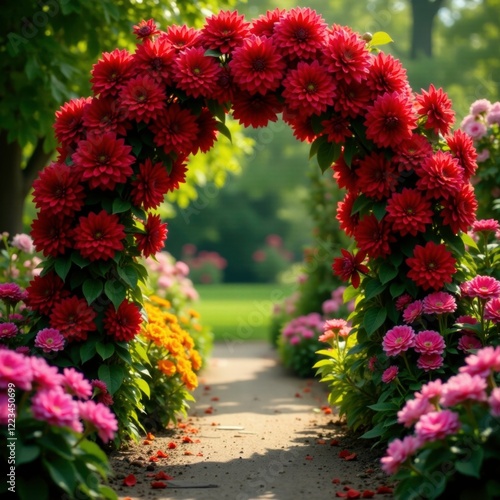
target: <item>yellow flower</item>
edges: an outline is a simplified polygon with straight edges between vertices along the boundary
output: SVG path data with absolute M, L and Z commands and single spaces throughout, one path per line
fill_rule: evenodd
M 191 371 L 184 373 L 181 378 L 183 383 L 184 383 L 188 390 L 194 390 L 198 385 L 198 379 L 196 375 Z
M 157 304 L 161 307 L 163 307 L 169 309 L 171 308 L 171 304 L 168 300 L 163 298 L 156 295 L 154 295 L 150 297 L 151 302 L 153 302 Z
M 193 350 L 190 351 L 190 358 L 193 370 L 196 371 L 200 370 L 202 365 L 202 359 L 200 355 L 197 351 L 193 349 Z
M 165 375 L 170 376 L 174 375 L 177 371 L 175 363 L 169 360 L 159 360 L 158 363 L 158 367 Z
M 193 309 L 189 309 L 188 311 L 188 315 L 189 313 L 191 317 L 196 318 L 200 318 L 200 313 Z

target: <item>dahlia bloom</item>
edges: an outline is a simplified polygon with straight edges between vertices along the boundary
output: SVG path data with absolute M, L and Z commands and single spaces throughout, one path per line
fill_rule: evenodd
M 467 232 L 476 219 L 476 212 L 478 205 L 473 186 L 469 183 L 464 183 L 461 187 L 458 192 L 443 201 L 443 209 L 440 213 L 444 225 L 449 225 L 455 235 L 460 231 Z
M 416 398 L 423 398 L 428 399 L 431 403 L 436 404 L 439 402 L 442 392 L 444 385 L 440 379 L 436 379 L 427 383 L 422 386 L 419 392 L 415 393 Z
M 64 290 L 64 283 L 60 277 L 54 272 L 50 271 L 47 274 L 35 276 L 26 289 L 27 295 L 25 302 L 32 309 L 45 315 L 49 315 L 55 305 L 70 294 L 69 290 Z
M 104 209 L 97 213 L 90 212 L 87 216 L 81 216 L 77 227 L 74 232 L 75 248 L 80 251 L 81 255 L 91 261 L 112 259 L 116 252 L 124 249 L 123 241 L 125 238 L 125 226 L 119 223 L 119 217 L 115 214 L 108 214 Z
M 500 323 L 500 297 L 496 297 L 491 299 L 486 303 L 484 313 L 484 318 L 495 323 L 496 324 Z
M 82 430 L 81 425 L 78 420 L 78 409 L 77 404 L 70 395 L 62 391 L 58 388 L 40 391 L 32 397 L 31 404 L 31 409 L 35 419 L 45 421 L 49 424 L 61 427 L 69 427 L 78 432 Z
M 436 353 L 425 353 L 421 354 L 417 360 L 417 367 L 425 371 L 426 372 L 439 369 L 443 366 L 444 360 L 443 355 Z
M 397 356 L 410 348 L 414 346 L 415 338 L 415 331 L 409 326 L 396 326 L 385 333 L 382 343 L 383 349 L 387 356 Z
M 467 352 L 475 351 L 481 348 L 482 344 L 480 340 L 476 337 L 468 334 L 462 334 L 458 342 L 457 349 Z
M 87 339 L 88 333 L 95 330 L 96 326 L 94 322 L 96 315 L 95 311 L 88 304 L 84 298 L 79 298 L 75 296 L 71 296 L 54 305 L 49 319 L 51 328 L 58 329 L 67 341 L 82 341 Z
M 80 399 L 84 400 L 89 399 L 92 395 L 92 387 L 90 382 L 84 378 L 84 375 L 80 372 L 71 367 L 69 368 L 64 368 L 61 380 L 61 385 L 65 388 L 67 393 Z
M 168 189 L 168 182 L 169 178 L 166 167 L 160 162 L 153 164 L 149 157 L 143 163 L 139 164 L 139 170 L 136 177 L 131 183 L 131 197 L 134 205 L 142 207 L 146 210 L 157 208 L 163 201 Z
M 354 238 L 361 251 L 365 252 L 371 258 L 384 258 L 391 254 L 391 249 L 390 244 L 396 241 L 395 235 L 391 234 L 389 224 L 385 219 L 378 221 L 374 214 L 369 214 L 361 219 L 354 230 Z
M 111 336 L 112 336 L 115 341 L 123 341 L 128 342 L 132 340 L 139 331 L 143 319 L 140 311 L 138 307 L 135 303 L 124 300 L 117 309 L 111 304 L 106 310 L 103 321 L 106 333 Z
M 343 257 L 335 258 L 332 267 L 334 274 L 340 277 L 344 281 L 351 281 L 351 283 L 354 288 L 358 288 L 360 284 L 360 273 L 365 274 L 369 274 L 369 268 L 363 264 L 366 254 L 363 252 L 359 252 L 355 255 L 342 248 L 341 250 Z
M 136 38 L 140 40 L 144 40 L 149 39 L 155 36 L 160 34 L 160 33 L 154 20 L 150 18 L 148 21 L 144 20 L 140 21 L 138 25 L 133 25 L 133 32 L 136 36 Z
M 413 257 L 405 259 L 409 268 L 408 277 L 425 290 L 431 289 L 438 290 L 443 288 L 446 283 L 451 283 L 455 270 L 455 260 L 444 244 L 439 244 L 429 241 L 425 246 L 417 245 L 414 247 Z
M 396 299 L 395 304 L 397 310 L 400 311 L 404 311 L 408 305 L 410 305 L 413 301 L 413 299 L 411 295 L 407 293 L 404 293 Z
M 427 398 L 423 397 L 418 398 L 407 400 L 403 407 L 397 414 L 398 419 L 398 423 L 402 424 L 406 427 L 410 427 L 414 424 L 419 420 L 421 416 L 434 410 L 434 407 Z
M 434 292 L 426 296 L 422 301 L 424 313 L 429 314 L 442 314 L 454 312 L 456 310 L 457 306 L 455 299 L 452 295 L 446 292 L 438 291 L 439 292 Z
M 417 113 L 426 117 L 424 128 L 433 130 L 436 134 L 440 133 L 446 135 L 450 130 L 455 120 L 455 116 L 452 107 L 452 103 L 443 89 L 436 89 L 432 83 L 428 91 L 422 90 L 422 94 L 416 96 L 417 108 Z
M 486 401 L 487 397 L 486 391 L 487 385 L 486 380 L 479 375 L 471 375 L 468 373 L 463 372 L 453 376 L 443 385 L 441 399 L 441 404 L 446 407 L 450 407 L 471 400 L 482 402 Z
M 9 383 L 13 383 L 18 388 L 24 390 L 31 390 L 32 387 L 33 373 L 29 360 L 26 356 L 8 349 L 0 349 L 0 389 L 6 389 Z
M 382 94 L 396 92 L 404 94 L 411 94 L 411 89 L 408 80 L 406 71 L 399 60 L 395 58 L 390 54 L 380 52 L 370 59 L 370 65 L 368 73 L 365 76 L 365 83 L 372 93 L 373 99 Z
M 73 246 L 73 241 L 71 237 L 73 219 L 69 217 L 64 217 L 58 216 L 47 211 L 39 211 L 36 219 L 32 221 L 31 232 L 36 250 L 41 253 L 46 257 L 56 257 L 65 253 L 65 251 Z
M 423 305 L 421 300 L 417 300 L 412 302 L 404 309 L 403 314 L 403 319 L 405 323 L 410 324 L 416 322 L 420 318 L 423 313 Z
M 467 282 L 467 296 L 473 298 L 478 298 L 484 300 L 498 298 L 500 294 L 500 282 L 494 278 L 490 276 L 479 276 L 481 275 L 475 277 L 471 280 Z
M 217 139 L 218 132 L 218 128 L 217 122 L 211 113 L 207 108 L 203 108 L 197 118 L 197 123 L 199 131 L 196 141 L 196 148 L 193 148 L 193 155 L 200 151 L 203 153 L 208 152 L 214 145 Z
M 91 71 L 91 82 L 94 95 L 107 96 L 116 96 L 120 91 L 122 87 L 132 75 L 134 70 L 132 55 L 125 49 L 116 49 L 111 52 L 106 52 L 102 54 L 102 58 L 94 65 Z
M 166 223 L 162 223 L 160 215 L 153 215 L 149 214 L 144 225 L 144 233 L 135 233 L 134 236 L 138 249 L 146 258 L 159 252 L 164 247 L 164 243 L 167 237 L 168 232 Z
M 434 441 L 444 439 L 446 436 L 457 433 L 460 427 L 459 415 L 451 410 L 444 410 L 440 411 L 435 411 L 427 413 L 421 416 L 415 427 L 416 437 L 424 442 Z
M 352 209 L 357 198 L 357 194 L 354 192 L 348 192 L 342 201 L 338 202 L 337 206 L 336 217 L 339 223 L 340 228 L 349 236 L 353 236 L 355 230 L 359 222 L 359 214 L 357 213 L 353 215 L 352 213 Z
M 359 166 L 356 171 L 358 179 L 357 186 L 360 191 L 367 196 L 376 200 L 382 200 L 389 197 L 396 188 L 398 183 L 398 174 L 393 163 L 387 159 L 384 153 L 373 152 L 367 155 L 359 162 Z
M 475 233 L 495 233 L 500 230 L 500 224 L 494 219 L 481 219 L 475 221 L 472 225 L 472 231 Z
M 352 132 L 350 126 L 349 120 L 345 117 L 339 114 L 340 115 L 333 115 L 329 118 L 321 122 L 321 126 L 323 127 L 323 134 L 327 136 L 327 141 L 331 143 L 344 143 L 347 138 L 352 137 Z
M 273 93 L 265 95 L 256 94 L 252 94 L 243 91 L 237 93 L 234 97 L 232 114 L 234 118 L 238 120 L 238 122 L 246 127 L 251 127 L 256 128 L 268 126 L 269 121 L 276 122 L 278 119 L 278 115 L 283 109 L 283 105 Z
M 423 330 L 416 334 L 415 338 L 414 347 L 413 345 L 415 351 L 421 354 L 436 354 L 441 355 L 443 352 L 446 346 L 445 342 L 441 334 L 435 331 L 431 330 Z
M 0 283 L 0 300 L 7 304 L 14 305 L 21 301 L 25 299 L 26 294 L 17 283 L 8 282 L 6 283 Z
M 83 116 L 83 123 L 89 135 L 95 134 L 100 135 L 111 132 L 119 136 L 126 136 L 127 130 L 131 128 L 131 123 L 127 121 L 128 117 L 128 110 L 122 104 L 120 100 L 112 97 L 94 97 L 90 103 L 85 108 Z
M 77 405 L 77 409 L 79 416 L 83 421 L 86 428 L 88 428 L 92 431 L 97 431 L 99 438 L 105 443 L 113 439 L 118 428 L 118 423 L 114 414 L 105 405 L 89 400 L 88 401 L 78 402 Z
M 411 137 L 400 142 L 394 149 L 394 155 L 392 159 L 393 163 L 398 166 L 398 172 L 410 171 L 419 168 L 421 164 L 425 162 L 432 157 L 433 153 L 432 145 L 426 137 L 414 132 Z
M 280 21 L 283 16 L 287 11 L 284 9 L 276 8 L 271 11 L 268 10 L 266 13 L 253 20 L 250 27 L 250 32 L 255 35 L 260 36 L 272 37 L 274 33 L 274 28 L 276 23 Z
M 467 179 L 474 175 L 477 169 L 478 154 L 475 149 L 473 139 L 463 131 L 459 129 L 446 137 L 446 143 L 454 157 L 458 160 L 460 166 L 464 169 L 465 177 Z
M 65 341 L 63 336 L 58 330 L 51 328 L 44 328 L 37 333 L 35 339 L 34 345 L 41 350 L 46 353 L 52 352 L 59 351 L 64 349 Z
M 133 56 L 133 66 L 138 74 L 149 75 L 157 82 L 164 85 L 170 85 L 172 82 L 172 73 L 174 65 L 173 63 L 176 55 L 176 51 L 172 43 L 165 38 L 158 38 L 154 40 L 145 40 L 142 44 L 138 45 L 136 51 Z
M 471 354 L 465 359 L 466 365 L 459 368 L 459 372 L 473 375 L 479 375 L 482 377 L 487 377 L 491 371 L 500 372 L 500 346 L 495 347 L 489 346 L 481 349 L 475 354 Z
M 70 146 L 85 137 L 85 129 L 83 123 L 83 118 L 85 109 L 93 99 L 89 97 L 86 98 L 72 99 L 59 108 L 59 109 L 55 114 L 54 133 L 59 143 L 65 146 Z
M 200 35 L 200 42 L 202 46 L 209 49 L 218 51 L 223 54 L 228 54 L 233 52 L 235 48 L 242 45 L 249 33 L 249 23 L 245 21 L 244 16 L 239 14 L 237 11 L 232 12 L 228 11 L 221 11 L 217 14 L 211 16 L 206 19 Z
M 399 368 L 398 367 L 393 365 L 386 369 L 382 374 L 381 380 L 385 383 L 389 383 L 394 380 L 397 376 L 399 372 Z
M 412 436 L 405 436 L 402 440 L 397 438 L 390 442 L 387 449 L 386 456 L 382 457 L 380 461 L 381 463 L 381 468 L 389 475 L 395 474 L 399 469 L 420 447 L 422 443 L 419 438 Z

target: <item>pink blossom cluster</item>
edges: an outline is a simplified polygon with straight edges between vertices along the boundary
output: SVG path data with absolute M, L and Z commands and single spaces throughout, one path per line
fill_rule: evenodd
M 343 299 L 343 295 L 346 288 L 345 286 L 341 286 L 334 289 L 331 293 L 330 298 L 323 302 L 321 307 L 324 315 L 331 315 L 340 311 L 344 307 L 346 307 L 348 312 L 352 312 L 354 309 L 354 305 L 353 300 L 345 304 Z
M 305 340 L 314 339 L 318 339 L 323 331 L 324 320 L 320 313 L 313 312 L 293 319 L 287 324 L 285 326 L 282 331 L 282 337 L 284 341 L 292 345 L 296 345 Z
M 92 400 L 93 390 L 93 384 L 84 378 L 83 374 L 72 368 L 65 368 L 60 373 L 56 367 L 48 364 L 44 358 L 33 356 L 29 356 L 7 349 L 0 349 L 0 423 L 5 426 L 8 421 L 9 409 L 7 388 L 16 388 L 16 401 L 22 402 L 25 398 L 21 392 L 29 394 L 29 410 L 32 417 L 36 420 L 43 421 L 52 426 L 69 428 L 78 433 L 85 432 L 96 432 L 103 442 L 107 442 L 113 439 L 118 428 L 118 424 L 115 416 L 105 404 Z M 106 384 L 99 380 L 101 388 Z
M 462 418 L 467 418 L 466 408 L 473 404 L 479 404 L 490 417 L 496 418 L 500 417 L 500 388 L 496 387 L 493 381 L 495 374 L 500 373 L 500 346 L 480 349 L 476 354 L 470 355 L 464 360 L 466 364 L 459 369 L 459 373 L 451 377 L 444 383 L 439 379 L 423 385 L 420 391 L 416 392 L 413 399 L 408 400 L 404 406 L 398 413 L 398 422 L 408 428 L 414 427 L 414 434 L 401 439 L 395 439 L 390 443 L 385 456 L 381 459 L 382 469 L 388 474 L 395 474 L 405 463 L 428 443 L 443 440 L 448 436 L 458 434 L 462 429 Z

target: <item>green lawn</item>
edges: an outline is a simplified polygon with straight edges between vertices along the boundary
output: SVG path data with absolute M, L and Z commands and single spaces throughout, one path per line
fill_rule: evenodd
M 269 321 L 273 305 L 289 295 L 293 289 L 293 285 L 269 284 L 222 284 L 218 285 L 197 285 L 196 287 L 201 297 L 195 307 L 201 315 L 201 321 L 212 328 L 215 336 L 215 341 L 254 340 L 267 340 L 269 336 Z

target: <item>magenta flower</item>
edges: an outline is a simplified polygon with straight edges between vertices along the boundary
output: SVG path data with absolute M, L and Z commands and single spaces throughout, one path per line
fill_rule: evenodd
M 487 400 L 486 389 L 487 385 L 485 379 L 478 375 L 471 375 L 467 373 L 460 373 L 459 375 L 453 376 L 444 384 L 441 399 L 441 405 L 449 407 L 469 400 L 473 400 L 482 402 Z
M 118 424 L 115 415 L 110 411 L 108 407 L 100 403 L 96 403 L 91 400 L 80 402 L 79 401 L 78 406 L 80 417 L 89 428 L 96 431 L 103 442 L 107 442 L 113 439 L 118 428 Z
M 25 292 L 15 283 L 0 283 L 0 300 L 4 301 L 5 303 L 10 305 L 14 305 L 23 300 L 26 296 Z
M 385 352 L 387 356 L 396 356 L 414 346 L 415 331 L 409 326 L 395 326 L 385 334 L 382 344 Z
M 0 349 L 0 388 L 7 388 L 9 383 L 13 383 L 16 388 L 24 390 L 31 390 L 33 375 L 31 365 L 28 358 L 21 354 L 8 349 Z
M 63 373 L 62 380 L 62 384 L 68 393 L 80 399 L 85 400 L 91 397 L 93 392 L 91 383 L 84 378 L 83 374 L 79 372 L 73 368 L 64 368 Z
M 492 415 L 496 417 L 500 417 L 500 388 L 496 387 L 491 392 L 488 402 L 490 406 L 490 410 Z
M 459 371 L 463 373 L 467 373 L 471 375 L 479 375 L 483 377 L 487 377 L 491 371 L 500 372 L 500 346 L 494 347 L 489 346 L 480 350 L 475 354 L 470 355 L 465 359 L 466 365 L 459 368 Z
M 397 413 L 398 418 L 398 422 L 402 424 L 406 427 L 410 427 L 414 424 L 419 420 L 421 416 L 434 410 L 434 407 L 427 398 L 422 397 L 418 398 L 410 400 L 406 402 L 404 407 Z
M 477 297 L 485 300 L 497 297 L 500 295 L 500 282 L 494 278 L 490 276 L 477 276 L 471 280 L 467 282 L 467 295 L 473 298 Z
M 500 323 L 500 298 L 496 297 L 498 298 L 493 298 L 489 300 L 486 304 L 484 312 L 484 318 L 493 322 L 496 324 Z
M 8 397 L 6 393 L 0 393 L 0 425 L 7 425 L 12 416 L 11 414 L 13 409 L 9 408 L 9 404 Z M 15 415 L 16 413 L 16 409 L 14 408 L 13 410 Z
M 434 354 L 421 354 L 417 361 L 417 367 L 427 372 L 428 371 L 439 369 L 443 364 L 444 358 L 439 354 L 432 353 Z
M 426 296 L 423 300 L 423 307 L 424 313 L 429 314 L 441 314 L 453 312 L 455 311 L 457 307 L 456 302 L 454 297 L 446 292 L 439 291 L 430 294 Z
M 57 367 L 49 365 L 45 359 L 37 356 L 32 356 L 28 358 L 30 363 L 33 375 L 33 385 L 38 389 L 45 390 L 56 389 L 60 389 L 61 381 L 61 375 L 58 371 Z
M 444 410 L 440 411 L 435 411 L 423 414 L 415 426 L 415 430 L 416 436 L 424 442 L 439 440 L 444 438 L 449 435 L 454 434 L 460 429 L 459 415 L 451 410 Z
M 404 310 L 403 315 L 403 319 L 405 323 L 409 324 L 413 323 L 418 320 L 421 316 L 423 312 L 423 304 L 421 300 L 416 300 L 409 304 Z
M 57 329 L 49 328 L 45 328 L 38 332 L 35 338 L 35 347 L 42 349 L 46 353 L 63 350 L 64 348 L 65 340 L 62 334 Z
M 0 323 L 0 338 L 12 338 L 16 336 L 18 332 L 18 328 L 15 324 L 10 322 L 5 322 L 7 323 Z
M 421 354 L 437 354 L 441 355 L 446 347 L 445 342 L 441 334 L 435 331 L 431 330 L 425 330 L 418 333 L 415 337 L 415 341 L 414 350 Z
M 500 229 L 500 224 L 494 219 L 481 219 L 473 222 L 472 226 L 472 230 L 474 233 L 478 233 L 482 232 L 487 233 L 491 232 L 494 233 Z
M 382 381 L 385 383 L 389 383 L 394 380 L 397 376 L 399 371 L 398 367 L 393 365 L 388 368 L 383 372 L 382 377 Z
M 407 293 L 405 293 L 396 299 L 395 304 L 397 310 L 400 311 L 404 310 L 413 300 L 411 296 Z
M 42 390 L 32 397 L 32 412 L 35 419 L 45 421 L 51 425 L 62 427 L 69 427 L 78 432 L 82 430 L 80 423 L 78 421 L 78 408 L 76 403 L 71 396 L 59 389 Z
M 482 344 L 480 340 L 476 337 L 472 335 L 464 334 L 460 338 L 458 342 L 457 348 L 462 351 L 467 352 L 474 351 L 481 348 Z
M 415 394 L 417 398 L 423 398 L 428 399 L 432 403 L 436 404 L 440 399 L 442 392 L 443 388 L 443 384 L 441 380 L 437 379 L 438 380 L 431 381 L 421 387 L 421 390 Z
M 385 456 L 381 459 L 381 468 L 389 475 L 395 474 L 399 470 L 400 466 L 406 462 L 408 458 L 414 455 L 421 445 L 421 440 L 413 436 L 407 436 L 402 439 L 395 439 L 389 443 Z

